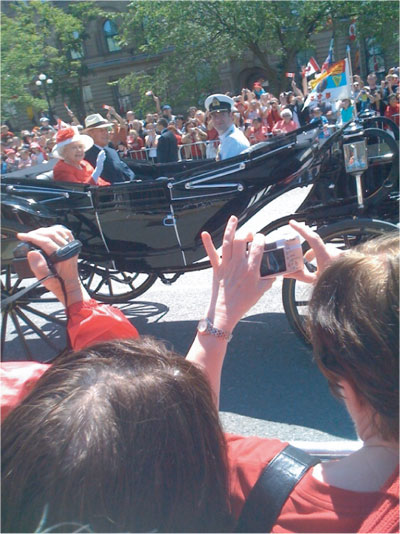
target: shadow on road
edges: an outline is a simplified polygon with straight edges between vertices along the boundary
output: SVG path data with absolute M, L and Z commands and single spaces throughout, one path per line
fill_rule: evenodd
M 283 313 L 267 313 L 248 317 L 240 322 L 229 345 L 223 372 L 220 405 L 220 410 L 259 419 L 313 428 L 346 439 L 356 439 L 353 425 L 344 407 L 330 394 L 326 381 L 313 363 L 311 349 L 306 349 L 291 330 Z M 184 321 L 153 323 L 148 323 L 140 318 L 132 320 L 143 335 L 150 335 L 164 340 L 182 355 L 186 353 L 194 337 L 197 324 L 193 321 Z
M 331 396 L 325 380 L 312 361 L 311 350 L 302 345 L 291 330 L 283 313 L 265 313 L 250 316 L 241 321 L 235 330 L 233 338 L 229 345 L 223 372 L 220 405 L 221 411 L 240 415 L 261 420 L 312 428 L 344 439 L 356 439 L 353 426 L 343 406 Z M 164 317 L 170 309 L 163 304 L 146 301 L 136 301 L 120 306 L 121 309 L 142 335 L 150 335 L 163 340 L 177 352 L 184 355 L 190 346 L 194 337 L 197 325 L 195 321 L 165 321 Z M 22 355 L 20 340 L 15 332 L 7 343 L 7 359 L 15 360 L 27 358 Z M 65 347 L 65 333 L 63 329 L 47 323 L 41 327 L 59 347 Z M 45 361 L 50 357 L 41 346 L 41 341 L 36 338 L 28 338 L 27 342 L 37 361 Z

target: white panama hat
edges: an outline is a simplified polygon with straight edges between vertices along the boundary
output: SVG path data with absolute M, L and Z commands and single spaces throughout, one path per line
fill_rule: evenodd
M 87 116 L 85 119 L 85 129 L 102 128 L 110 126 L 113 126 L 113 124 L 102 117 L 102 115 L 98 113 L 94 114 L 92 114 Z
M 78 141 L 83 142 L 85 151 L 92 147 L 94 143 L 93 139 L 89 135 L 80 134 L 76 127 L 67 127 L 59 130 L 56 135 L 56 144 L 52 150 L 52 154 L 59 159 L 63 159 L 61 154 L 59 153 L 59 149 L 73 142 Z

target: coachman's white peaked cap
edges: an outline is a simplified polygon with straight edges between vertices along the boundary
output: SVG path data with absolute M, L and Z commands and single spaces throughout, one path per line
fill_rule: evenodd
M 229 111 L 227 112 L 235 111 L 235 106 L 234 102 L 232 98 L 226 95 L 222 94 L 213 94 L 208 96 L 205 102 L 205 108 L 210 112 L 216 112 Z

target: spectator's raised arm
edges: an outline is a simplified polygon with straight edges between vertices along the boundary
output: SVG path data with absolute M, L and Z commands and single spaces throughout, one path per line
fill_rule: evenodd
M 213 278 L 210 297 L 210 302 L 205 314 L 204 318 L 212 331 L 198 332 L 193 344 L 188 353 L 187 359 L 194 362 L 206 372 L 217 404 L 219 397 L 221 372 L 229 338 L 240 319 L 260 298 L 271 287 L 274 279 L 260 278 L 260 268 L 261 260 L 264 249 L 265 237 L 258 233 L 254 237 L 250 234 L 236 235 L 238 221 L 236 217 L 232 216 L 226 226 L 222 247 L 222 256 L 220 257 L 213 244 L 210 234 L 203 232 L 202 239 L 213 269 Z M 252 241 L 249 248 L 248 241 Z

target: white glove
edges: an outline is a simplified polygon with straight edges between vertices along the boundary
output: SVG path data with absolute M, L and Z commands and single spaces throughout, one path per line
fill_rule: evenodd
M 96 167 L 92 174 L 92 177 L 97 184 L 98 179 L 101 174 L 103 170 L 105 158 L 106 158 L 106 154 L 104 150 L 101 150 L 98 155 L 96 161 Z

